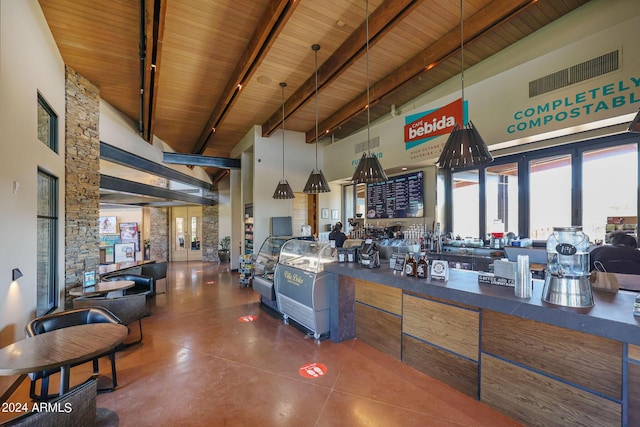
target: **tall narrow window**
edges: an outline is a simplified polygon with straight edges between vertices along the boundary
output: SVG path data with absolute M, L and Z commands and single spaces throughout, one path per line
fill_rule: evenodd
M 452 174 L 453 188 L 452 197 L 453 207 L 453 233 L 463 238 L 467 237 L 480 238 L 479 223 L 479 170 L 469 170 Z
M 638 178 L 637 143 L 587 151 L 583 155 L 582 181 L 583 219 L 583 229 L 592 242 L 596 240 L 605 240 L 607 217 L 633 217 L 624 223 L 629 223 L 629 231 L 635 233 L 635 223 L 637 223 L 637 184 Z
M 37 227 L 37 299 L 36 316 L 44 315 L 57 307 L 57 250 L 58 206 L 57 179 L 43 171 L 39 170 L 38 175 Z
M 535 240 L 546 240 L 553 231 L 553 227 L 571 226 L 572 188 L 572 174 L 571 155 L 567 154 L 532 160 L 529 164 L 530 180 L 529 196 L 530 200 L 530 237 Z
M 485 172 L 486 198 L 486 232 L 499 231 L 493 229 L 496 224 L 502 224 L 505 232 L 513 232 L 517 235 L 519 232 L 518 213 L 519 215 L 518 202 L 518 163 L 510 163 L 506 164 L 488 167 Z
M 57 128 L 57 116 L 53 110 L 39 92 L 38 94 L 37 123 L 37 131 L 38 139 L 46 145 L 52 150 L 57 153 L 58 151 Z

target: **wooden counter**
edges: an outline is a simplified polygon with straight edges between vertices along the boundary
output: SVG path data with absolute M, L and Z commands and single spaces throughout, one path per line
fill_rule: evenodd
M 556 306 L 541 300 L 543 282 L 535 279 L 533 297 L 529 299 L 515 298 L 512 288 L 478 284 L 476 272 L 452 269 L 448 282 L 406 277 L 393 272 L 385 265 L 379 269 L 366 269 L 356 264 L 336 263 L 325 266 L 325 271 L 332 273 L 336 295 L 332 309 L 332 340 L 335 331 L 342 340 L 354 337 L 528 425 L 560 426 L 571 425 L 640 425 L 640 319 L 633 316 L 635 293 L 623 291 L 613 294 L 594 291 L 595 307 L 579 309 Z M 354 312 L 353 325 L 349 324 L 349 310 Z

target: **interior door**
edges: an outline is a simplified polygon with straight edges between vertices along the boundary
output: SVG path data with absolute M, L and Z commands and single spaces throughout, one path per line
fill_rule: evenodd
M 202 206 L 183 206 L 181 207 L 173 207 L 171 210 L 171 261 L 198 261 L 202 260 L 201 240 L 202 236 Z

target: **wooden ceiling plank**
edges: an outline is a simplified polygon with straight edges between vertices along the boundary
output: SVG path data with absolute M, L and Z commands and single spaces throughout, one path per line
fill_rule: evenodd
M 323 86 L 327 85 L 337 78 L 354 62 L 365 53 L 366 37 L 366 22 L 363 22 L 318 69 L 318 91 L 320 92 Z M 408 14 L 424 0 L 386 0 L 369 15 L 369 26 L 370 46 L 390 31 Z M 285 101 L 285 119 L 293 114 L 307 103 L 315 93 L 315 72 Z M 268 137 L 279 128 L 282 122 L 282 114 L 281 110 L 273 113 L 271 117 L 262 125 L 262 137 Z
M 371 106 L 375 105 L 380 99 L 394 91 L 402 85 L 419 74 L 425 72 L 425 68 L 431 64 L 437 64 L 460 50 L 460 26 L 458 26 L 426 48 L 416 56 L 370 87 L 369 96 Z M 472 16 L 466 19 L 464 23 L 464 33 L 465 43 L 470 42 L 495 26 L 520 13 L 528 7 L 535 3 L 535 0 L 495 0 Z M 363 111 L 367 100 L 366 91 L 349 102 L 319 124 L 320 129 L 328 129 L 333 130 L 356 115 Z M 312 131 L 315 137 L 315 129 L 306 132 L 307 142 L 313 142 L 308 139 Z
M 267 9 L 242 56 L 230 77 L 220 98 L 214 108 L 211 115 L 192 150 L 193 153 L 201 154 L 205 149 L 209 139 L 213 133 L 212 129 L 222 121 L 226 112 L 230 109 L 238 90 L 239 85 L 246 84 L 268 51 L 271 45 L 295 9 L 297 2 L 289 0 L 271 0 Z

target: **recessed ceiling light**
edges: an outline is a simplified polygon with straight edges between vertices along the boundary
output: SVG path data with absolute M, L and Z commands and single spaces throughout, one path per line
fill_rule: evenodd
M 257 77 L 257 82 L 266 85 L 271 83 L 272 81 L 273 80 L 269 77 L 264 75 L 261 75 Z

